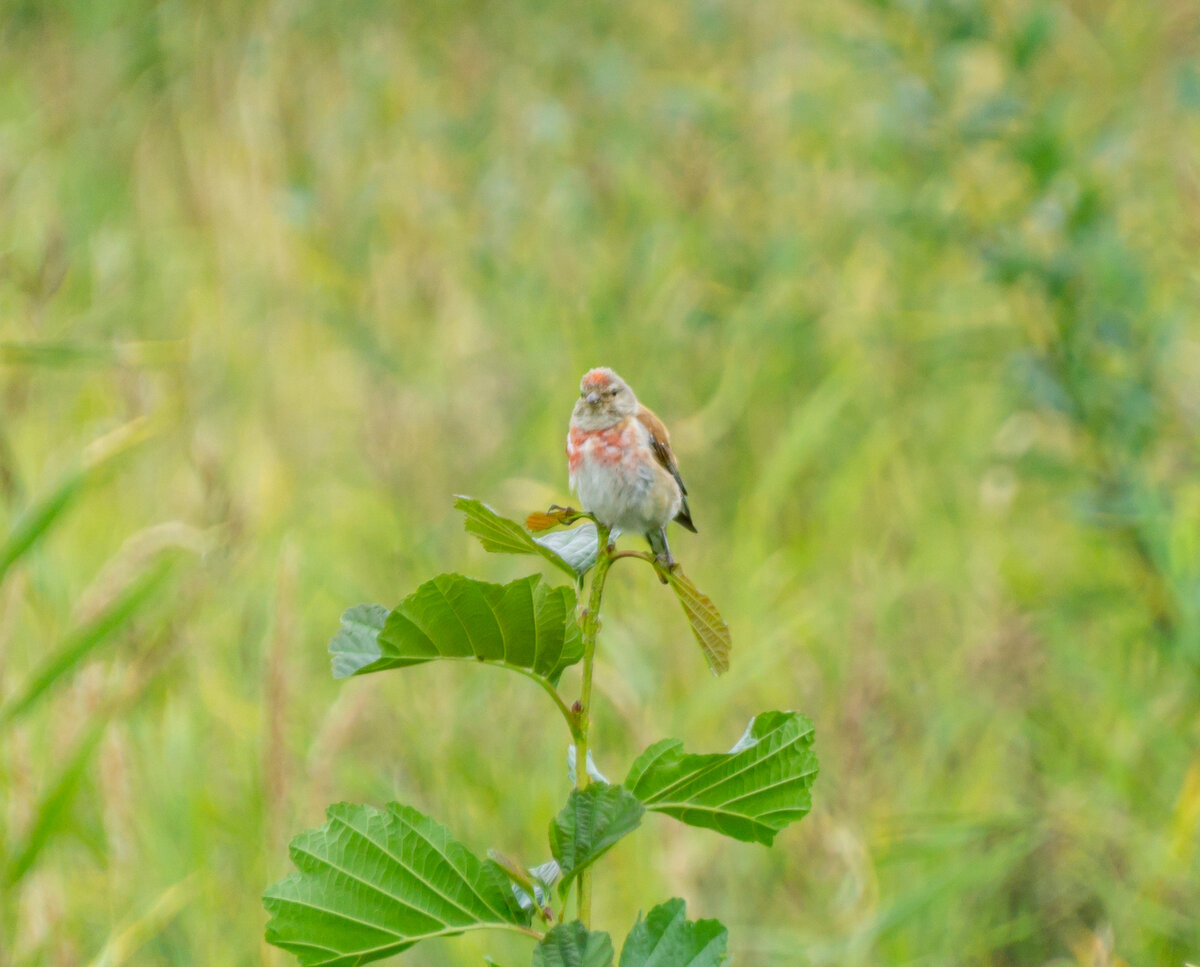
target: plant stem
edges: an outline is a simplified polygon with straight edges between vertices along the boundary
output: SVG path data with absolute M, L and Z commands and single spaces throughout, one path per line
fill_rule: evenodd
M 590 723 L 593 670 L 596 641 L 600 625 L 599 615 L 605 579 L 614 559 L 609 543 L 610 530 L 598 524 L 598 556 L 592 575 L 588 604 L 580 619 L 584 652 L 583 661 L 581 695 L 577 717 L 577 729 L 575 743 L 575 760 L 576 788 L 583 791 L 590 782 L 587 767 L 587 759 Z M 578 919 L 590 930 L 591 898 L 590 870 L 585 870 L 578 876 Z

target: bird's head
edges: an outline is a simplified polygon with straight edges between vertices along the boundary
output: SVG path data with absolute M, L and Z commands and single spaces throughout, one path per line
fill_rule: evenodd
M 633 392 L 620 376 L 606 366 L 589 370 L 581 379 L 579 400 L 575 404 L 573 415 L 575 423 L 585 430 L 603 429 L 637 413 L 638 402 Z

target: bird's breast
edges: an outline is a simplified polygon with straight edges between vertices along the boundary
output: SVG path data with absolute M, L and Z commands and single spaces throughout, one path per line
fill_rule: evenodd
M 583 507 L 608 526 L 635 532 L 643 532 L 653 526 L 661 526 L 678 510 L 679 494 L 672 478 L 658 466 L 649 448 L 648 434 L 638 420 L 630 418 L 612 427 L 599 430 L 570 429 L 567 444 L 571 487 L 578 494 Z
M 610 427 L 597 430 L 586 430 L 572 426 L 567 439 L 567 451 L 570 474 L 574 476 L 586 464 L 599 468 L 617 469 L 623 462 L 628 462 L 636 459 L 636 449 L 642 442 L 638 437 L 636 421 L 628 418 Z

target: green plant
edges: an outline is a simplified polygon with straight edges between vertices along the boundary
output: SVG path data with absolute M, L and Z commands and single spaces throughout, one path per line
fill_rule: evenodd
M 677 569 L 665 570 L 648 554 L 615 550 L 608 530 L 586 514 L 558 508 L 529 517 L 527 530 L 475 500 L 459 497 L 455 506 L 466 514 L 466 528 L 492 552 L 541 555 L 570 576 L 580 591 L 591 574 L 586 606 L 580 609 L 575 587 L 549 585 L 537 574 L 501 586 L 446 573 L 420 586 L 391 612 L 375 604 L 349 608 L 330 646 L 337 678 L 445 659 L 492 662 L 533 679 L 551 697 L 571 736 L 569 760 L 574 787 L 549 829 L 550 861 L 529 868 L 493 851 L 486 860 L 473 854 L 438 823 L 409 806 L 392 803 L 383 810 L 340 802 L 328 808 L 328 823 L 291 841 L 291 856 L 299 870 L 265 892 L 268 941 L 292 952 L 306 965 L 358 965 L 401 952 L 420 941 L 488 927 L 518 931 L 536 940 L 533 967 L 601 967 L 615 963 L 610 935 L 591 929 L 591 865 L 638 825 L 649 810 L 744 841 L 770 845 L 780 828 L 807 815 L 816 768 L 811 721 L 792 711 L 756 715 L 739 741 L 726 754 L 686 754 L 679 739 L 660 740 L 636 759 L 623 783 L 612 784 L 594 769 L 589 752 L 593 666 L 605 579 L 617 559 L 644 560 L 675 591 L 712 672 L 728 669 L 729 631 L 714 605 Z M 631 928 L 621 952 L 620 967 L 701 967 L 725 961 L 727 931 L 717 920 L 688 921 L 681 898 L 657 905 Z M 581 697 L 569 706 L 557 688 L 564 669 L 582 661 Z M 571 893 L 576 897 L 576 917 L 566 919 Z
M 38 783 L 16 783 L 7 757 L 0 758 L 0 785 L 12 816 L 22 816 L 23 822 L 0 819 L 0 967 L 45 957 L 45 949 L 18 949 L 16 928 L 23 894 L 54 841 L 67 838 L 78 823 L 73 811 L 82 791 L 107 728 L 135 706 L 161 667 L 161 656 L 145 645 L 132 650 L 134 657 L 91 708 L 70 707 L 82 724 Z M 138 637 L 131 629 L 168 585 L 179 562 L 171 551 L 183 546 L 174 535 L 142 533 L 109 560 L 76 607 L 71 627 L 37 664 L 0 697 L 0 752 L 36 720 L 63 714 L 53 702 L 85 668 L 123 637 Z M 100 479 L 153 435 L 154 428 L 145 418 L 137 418 L 94 440 L 47 491 L 31 498 L 14 518 L 6 536 L 0 537 L 0 591 L 9 592 L 5 583 L 35 556 L 45 538 L 81 503 Z

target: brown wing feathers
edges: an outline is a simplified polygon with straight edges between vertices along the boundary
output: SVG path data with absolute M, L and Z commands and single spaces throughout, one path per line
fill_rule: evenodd
M 691 518 L 687 500 L 687 489 L 678 470 L 678 464 L 670 446 L 669 433 L 660 419 L 646 406 L 640 404 L 637 417 L 648 430 L 652 449 L 659 463 L 673 476 L 680 488 L 682 498 L 680 511 L 674 519 L 694 534 L 697 530 Z

